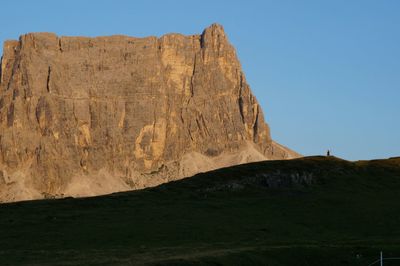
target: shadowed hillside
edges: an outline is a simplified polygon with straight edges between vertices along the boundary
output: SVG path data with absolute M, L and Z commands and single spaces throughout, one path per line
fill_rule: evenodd
M 149 189 L 91 198 L 48 200 L 14 203 L 0 205 L 0 265 L 258 265 L 367 265 L 376 259 L 381 249 L 388 256 L 400 256 L 400 158 L 381 160 L 350 162 L 333 157 L 307 157 L 285 161 L 269 161 L 246 164 L 205 173 Z M 398 264 L 388 261 L 385 266 Z

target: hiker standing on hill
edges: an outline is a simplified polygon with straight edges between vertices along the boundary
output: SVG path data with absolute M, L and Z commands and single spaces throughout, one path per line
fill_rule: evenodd
M 330 157 L 330 150 L 328 148 L 326 156 L 329 157 Z

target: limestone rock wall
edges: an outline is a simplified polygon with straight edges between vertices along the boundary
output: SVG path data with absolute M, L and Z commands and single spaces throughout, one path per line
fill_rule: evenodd
M 283 159 L 299 156 L 294 152 L 273 142 L 261 109 L 247 84 L 234 48 L 229 42 L 221 25 L 213 24 L 200 35 L 185 36 L 180 34 L 169 34 L 158 38 L 154 37 L 140 38 L 117 36 L 91 38 L 81 37 L 59 37 L 50 33 L 32 33 L 21 36 L 19 41 L 5 41 L 1 65 L 0 84 L 0 201 L 8 201 L 61 196 L 89 196 L 152 186 L 199 172 L 239 163 L 267 159 Z

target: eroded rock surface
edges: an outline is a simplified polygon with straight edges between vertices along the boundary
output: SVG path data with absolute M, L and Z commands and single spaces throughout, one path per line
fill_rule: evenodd
M 50 33 L 32 33 L 21 36 L 19 41 L 6 41 L 1 62 L 0 85 L 0 201 L 11 201 L 49 197 L 72 196 L 88 196 L 153 186 L 200 172 L 235 164 L 268 159 L 296 158 L 298 154 L 272 141 L 260 107 L 247 84 L 235 51 L 220 25 L 213 24 L 200 35 L 185 36 L 180 34 L 169 34 L 158 38 L 154 37 L 140 38 L 117 36 L 91 38 L 81 37 L 59 37 Z

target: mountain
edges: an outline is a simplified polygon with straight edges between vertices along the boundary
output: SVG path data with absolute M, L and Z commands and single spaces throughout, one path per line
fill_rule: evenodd
M 294 158 L 300 155 L 272 140 L 260 106 L 247 83 L 234 48 L 229 42 L 221 25 L 213 24 L 200 35 L 167 34 L 159 38 L 155 37 L 138 38 L 123 36 L 95 37 L 59 37 L 51 33 L 31 33 L 21 36 L 18 41 L 6 41 L 3 50 L 0 79 L 0 200 L 4 202 L 32 199 L 72 196 L 92 196 L 153 186 L 202 172 L 222 167 L 261 160 Z
M 400 253 L 400 158 L 381 160 L 350 162 L 332 157 L 307 157 L 298 159 L 256 162 L 212 171 L 147 189 L 87 198 L 70 198 L 0 204 L 0 243 L 1 265 L 72 265 L 241 265 L 308 266 L 369 265 L 378 258 L 381 250 L 385 257 L 399 257 Z M 383 265 L 390 266 L 398 265 L 398 261 L 387 260 Z

